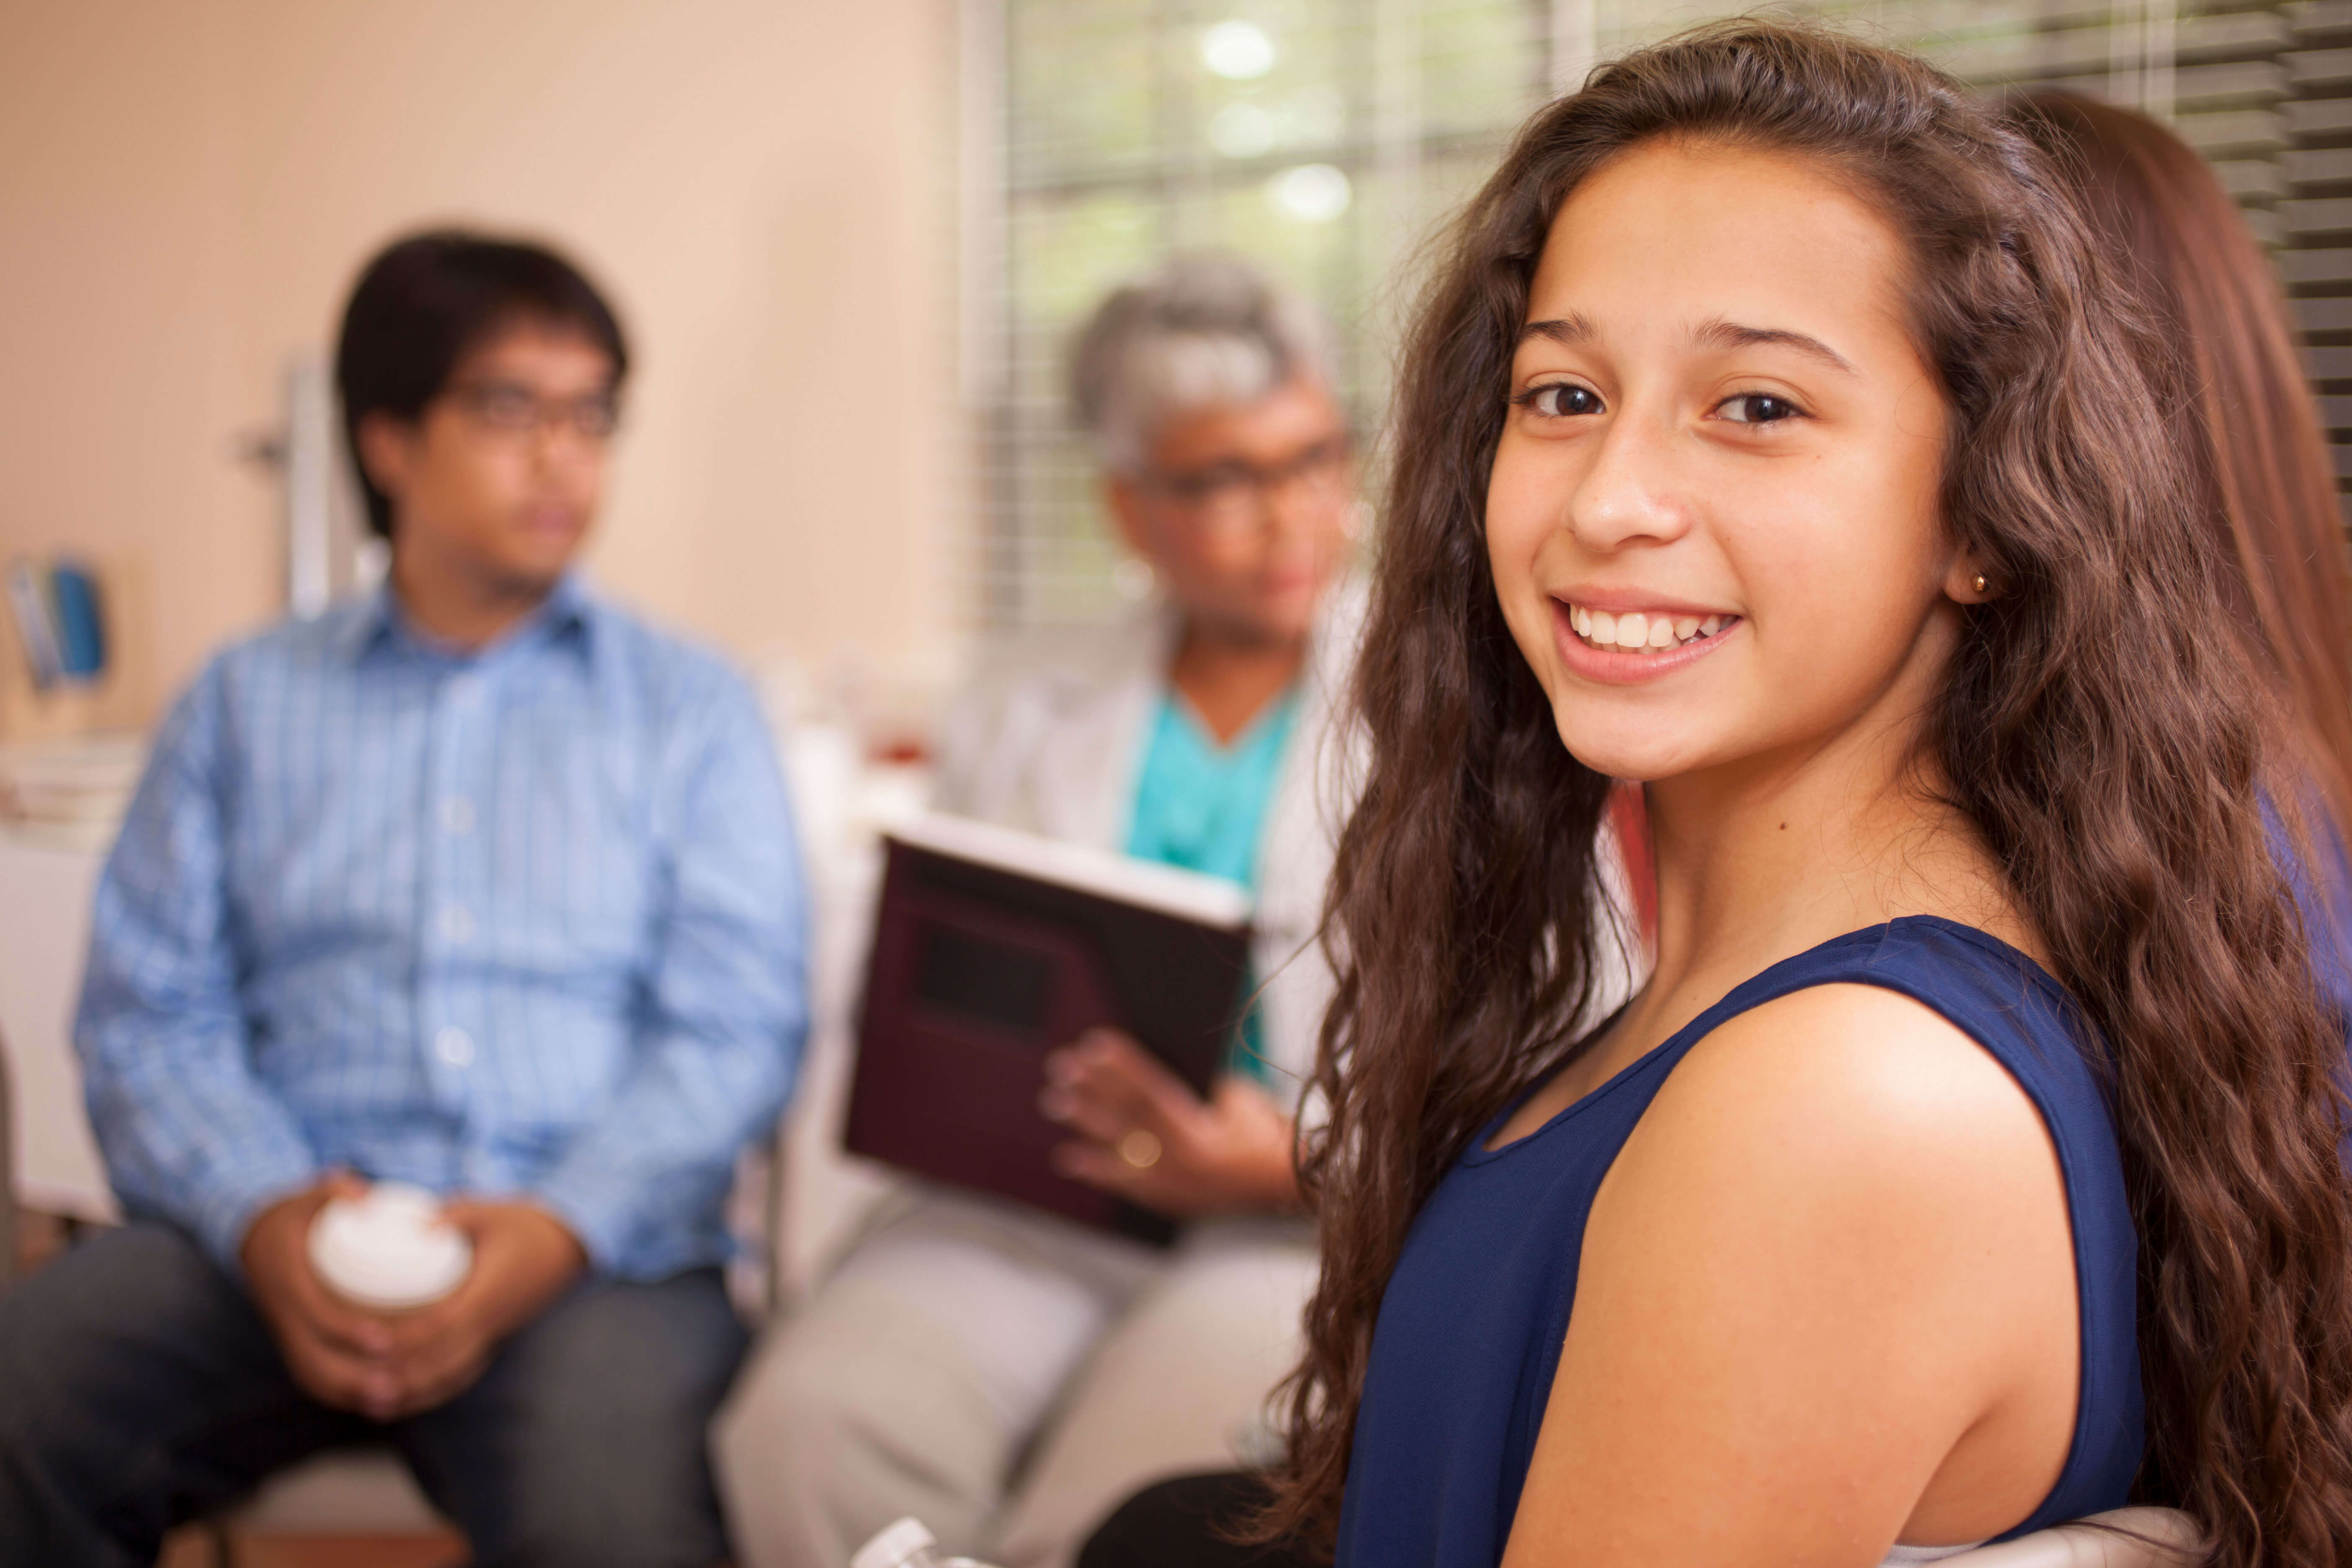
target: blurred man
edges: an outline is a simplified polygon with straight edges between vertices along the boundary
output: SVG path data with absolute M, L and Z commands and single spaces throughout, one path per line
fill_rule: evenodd
M 599 602 L 567 572 L 599 505 L 627 355 L 611 310 L 572 267 L 541 248 L 446 232 L 397 243 L 366 268 L 346 311 L 337 364 L 348 435 L 393 563 L 384 590 L 220 654 L 172 713 L 101 886 L 77 1034 L 96 1131 L 131 1224 L 77 1248 L 0 1302 L 0 1564 L 152 1563 L 164 1531 L 318 1448 L 371 1439 L 397 1447 L 433 1500 L 467 1531 L 478 1564 L 709 1564 L 725 1554 L 704 1458 L 704 1430 L 744 1347 L 720 1281 L 721 1204 L 739 1149 L 771 1125 L 790 1085 L 804 1026 L 802 892 L 782 782 L 753 699 L 717 660 Z M 390 1316 L 342 1300 L 312 1271 L 305 1239 L 320 1207 L 362 1179 L 408 1181 L 450 1196 L 447 1216 L 472 1242 L 473 1269 L 454 1295 Z
M 1311 949 L 1343 801 L 1333 707 L 1352 652 L 1358 597 L 1345 579 L 1357 516 L 1349 426 L 1334 393 L 1328 328 L 1312 306 L 1236 261 L 1184 259 L 1109 298 L 1078 340 L 1072 402 L 1102 461 L 1109 512 L 1160 593 L 1124 626 L 1043 636 L 1002 648 L 950 709 L 938 784 L 944 809 L 1231 879 L 1255 891 L 1254 964 L 1268 984 L 1214 1093 L 1204 1100 L 1124 1034 L 1097 1031 L 1049 1060 L 1041 1108 L 1072 1134 L 1059 1154 L 1065 1173 L 1195 1225 L 1171 1253 L 982 1197 L 918 1188 L 866 1235 L 811 1301 L 761 1348 L 716 1430 L 720 1475 L 740 1558 L 754 1568 L 841 1568 L 863 1539 L 904 1513 L 920 1516 L 944 1546 L 1019 1568 L 1065 1564 L 1083 1534 L 1139 1482 L 1184 1470 L 1230 1468 L 1275 1384 L 1296 1358 L 1300 1311 L 1317 1271 L 1311 1228 L 1299 1213 L 1291 1126 L 1328 981 Z

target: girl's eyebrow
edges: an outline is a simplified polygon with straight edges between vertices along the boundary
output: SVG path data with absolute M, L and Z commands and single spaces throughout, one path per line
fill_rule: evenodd
M 1544 338 L 1563 346 L 1578 346 L 1597 335 L 1589 320 L 1574 311 L 1560 319 L 1529 321 L 1522 327 L 1518 341 L 1524 342 L 1532 338 Z
M 1690 336 L 1695 346 L 1719 350 L 1756 346 L 1776 346 L 1792 349 L 1846 374 L 1856 374 L 1851 363 L 1822 341 L 1805 333 L 1789 330 L 1745 325 L 1717 318 L 1696 326 Z M 1519 342 L 1540 338 L 1567 348 L 1584 345 L 1599 335 L 1588 318 L 1571 311 L 1559 318 L 1529 321 L 1521 327 Z
M 1691 335 L 1695 345 L 1725 350 L 1753 346 L 1780 346 L 1794 350 L 1849 375 L 1856 374 L 1850 363 L 1822 341 L 1807 334 L 1789 330 L 1748 326 L 1716 318 L 1697 327 Z

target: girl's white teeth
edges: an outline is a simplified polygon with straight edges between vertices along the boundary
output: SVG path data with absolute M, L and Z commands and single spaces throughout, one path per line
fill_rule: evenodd
M 1721 616 L 1668 617 L 1639 612 L 1614 614 L 1571 605 L 1570 617 L 1572 627 L 1581 637 L 1599 647 L 1644 654 L 1667 649 L 1696 639 L 1717 635 L 1726 623 Z

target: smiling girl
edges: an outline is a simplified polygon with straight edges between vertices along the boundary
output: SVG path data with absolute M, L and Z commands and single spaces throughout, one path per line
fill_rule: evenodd
M 1374 770 L 1339 851 L 1329 931 L 1341 977 L 1318 1074 L 1332 1114 L 1304 1164 L 1326 1250 L 1275 1524 L 1332 1537 L 1343 1564 L 1848 1565 L 1920 1561 L 2143 1498 L 2186 1507 L 2210 1536 L 2210 1563 L 2312 1568 L 2352 1560 L 2352 1206 L 2336 1157 L 2340 1042 L 2321 1018 L 2296 909 L 2267 852 L 2257 784 L 2269 761 L 2244 636 L 2225 615 L 2210 534 L 2165 434 L 2175 385 L 2033 149 L 1919 61 L 1815 31 L 1743 21 L 1628 57 L 1537 117 L 1474 205 L 1407 353 L 1394 484 L 1360 693 Z M 1594 837 L 1611 778 L 1642 781 L 1656 837 L 1660 923 L 1652 983 L 1595 1033 L 1570 1028 L 1591 992 Z

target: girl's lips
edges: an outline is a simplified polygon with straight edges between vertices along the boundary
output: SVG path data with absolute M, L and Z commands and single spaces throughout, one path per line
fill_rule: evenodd
M 1602 649 L 1590 645 L 1576 631 L 1570 621 L 1570 605 L 1554 598 L 1550 602 L 1556 644 L 1570 672 L 1599 683 L 1629 686 L 1648 682 L 1682 670 L 1708 656 L 1744 625 L 1744 620 L 1731 617 L 1717 633 L 1675 647 L 1644 653 Z

